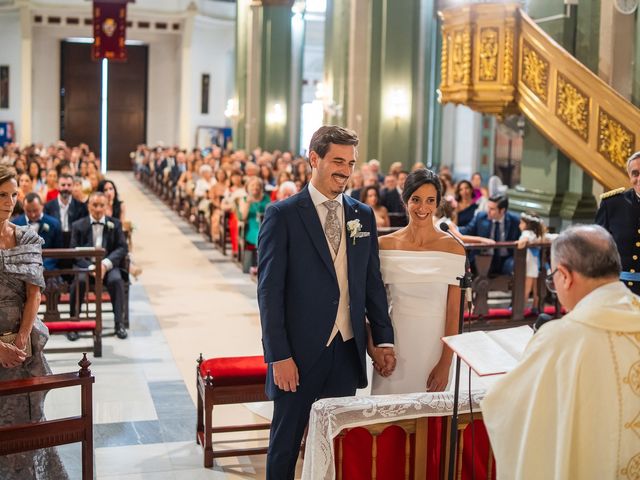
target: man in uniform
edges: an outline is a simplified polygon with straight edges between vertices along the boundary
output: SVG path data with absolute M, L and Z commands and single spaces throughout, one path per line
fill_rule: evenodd
M 632 155 L 627 162 L 627 170 L 631 185 L 630 189 L 620 188 L 604 193 L 601 197 L 601 203 L 596 216 L 595 222 L 603 227 L 611 233 L 616 243 L 621 258 L 622 268 L 620 279 L 636 294 L 640 295 L 640 150 Z

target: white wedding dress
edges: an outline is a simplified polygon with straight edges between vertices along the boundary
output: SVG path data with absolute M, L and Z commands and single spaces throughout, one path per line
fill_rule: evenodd
M 380 250 L 380 257 L 382 277 L 387 289 L 391 319 L 394 327 L 397 364 L 394 373 L 389 377 L 383 377 L 373 371 L 371 394 L 375 395 L 425 392 L 427 377 L 440 358 L 443 346 L 441 339 L 444 335 L 446 317 L 448 286 L 460 284 L 458 278 L 464 274 L 465 262 L 465 255 L 434 251 Z

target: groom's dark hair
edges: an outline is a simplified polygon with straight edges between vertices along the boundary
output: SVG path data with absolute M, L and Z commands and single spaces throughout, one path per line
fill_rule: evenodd
M 330 148 L 330 144 L 358 146 L 359 142 L 358 135 L 353 131 L 339 126 L 332 125 L 328 126 L 321 126 L 312 136 L 309 147 L 309 152 L 314 151 L 317 153 L 320 158 L 324 158 Z
M 442 185 L 437 174 L 430 170 L 426 169 L 419 169 L 412 172 L 407 176 L 402 194 L 402 200 L 405 205 L 407 205 L 410 198 L 417 189 L 426 184 L 430 184 L 434 186 L 436 190 L 436 202 L 439 207 L 442 196 Z

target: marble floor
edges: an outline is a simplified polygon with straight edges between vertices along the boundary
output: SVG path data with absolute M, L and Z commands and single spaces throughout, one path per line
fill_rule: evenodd
M 148 480 L 251 479 L 264 478 L 264 456 L 220 459 L 212 469 L 203 469 L 201 448 L 195 443 L 195 370 L 197 356 L 223 356 L 261 353 L 259 324 L 255 283 L 234 264 L 212 247 L 186 223 L 142 187 L 127 173 L 108 174 L 116 183 L 135 227 L 133 259 L 143 270 L 142 277 L 132 285 L 130 302 L 131 328 L 127 340 L 114 338 L 111 319 L 105 318 L 106 333 L 102 358 L 91 358 L 91 368 L 96 379 L 93 396 L 95 467 L 97 479 Z M 46 401 L 46 416 L 51 419 L 78 414 L 80 409 L 79 389 L 72 388 L 51 392 Z M 223 424 L 263 421 L 244 405 L 219 408 L 216 422 Z M 50 353 L 48 359 L 55 373 L 74 371 L 81 356 L 76 353 Z M 80 445 L 74 444 L 59 449 L 72 479 L 80 479 Z M 49 347 L 67 346 L 65 336 L 51 336 Z M 246 433 L 222 438 L 228 446 L 236 446 L 238 437 L 247 437 Z M 267 431 L 255 434 L 253 445 L 263 442 Z M 90 345 L 89 337 L 78 340 L 77 345 Z

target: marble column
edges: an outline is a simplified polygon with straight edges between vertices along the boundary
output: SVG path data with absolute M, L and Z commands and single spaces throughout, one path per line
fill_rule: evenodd
M 293 54 L 302 55 L 302 48 L 294 50 L 292 46 L 292 14 L 290 1 L 266 0 L 260 1 L 239 0 L 237 4 L 238 14 L 236 76 L 237 80 L 238 118 L 239 125 L 236 146 L 250 150 L 259 146 L 268 150 L 278 149 L 283 150 L 295 149 L 297 142 L 291 140 L 299 138 L 299 122 L 293 121 L 291 113 L 296 107 L 299 111 L 300 94 L 295 92 L 301 88 L 300 84 L 292 85 Z M 299 57 L 294 64 L 299 65 Z M 297 106 L 291 102 L 298 102 Z M 244 35 L 244 39 L 238 38 Z

